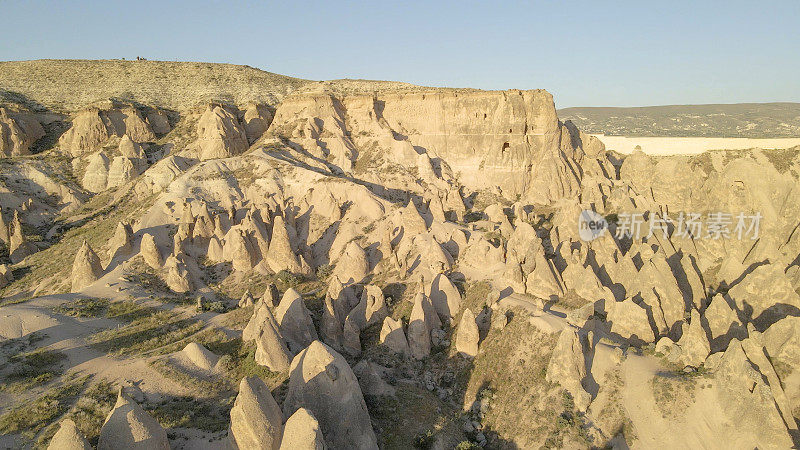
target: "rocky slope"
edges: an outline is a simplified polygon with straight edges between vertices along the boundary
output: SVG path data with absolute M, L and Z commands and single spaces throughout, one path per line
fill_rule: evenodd
M 312 448 L 419 448 L 660 447 L 739 447 L 788 448 L 798 442 L 796 417 L 800 400 L 800 362 L 796 359 L 800 313 L 800 211 L 795 200 L 800 186 L 800 149 L 709 153 L 691 157 L 649 157 L 639 152 L 623 159 L 557 116 L 551 95 L 544 90 L 495 92 L 426 88 L 397 83 L 344 80 L 297 85 L 278 75 L 243 87 L 228 99 L 196 97 L 192 90 L 179 105 L 146 97 L 160 69 L 152 84 L 143 83 L 133 99 L 102 99 L 109 91 L 75 80 L 76 92 L 96 92 L 62 100 L 37 84 L 28 97 L 49 110 L 18 103 L 8 107 L 7 157 L 0 160 L 1 251 L 0 376 L 0 444 L 19 446 L 66 441 L 102 446 L 141 438 L 159 447 Z M 596 233 L 579 228 L 579 217 L 590 217 L 609 228 Z M 137 62 L 97 63 L 126 68 L 147 79 Z M 32 414 L 22 414 L 26 404 L 57 405 Z M 741 221 L 759 215 L 758 229 L 737 227 Z M 44 134 L 26 131 L 23 119 L 41 124 Z M 222 66 L 221 74 L 251 69 Z

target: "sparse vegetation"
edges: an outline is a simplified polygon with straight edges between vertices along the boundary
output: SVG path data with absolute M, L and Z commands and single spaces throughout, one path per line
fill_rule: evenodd
M 8 358 L 8 362 L 0 389 L 13 392 L 20 392 L 45 383 L 54 379 L 64 373 L 61 364 L 67 355 L 55 350 L 45 349 L 39 349 L 34 351 L 13 355 Z
M 31 440 L 35 437 L 37 433 L 67 411 L 71 404 L 82 391 L 90 377 L 86 377 L 70 379 L 61 384 L 50 389 L 34 400 L 17 406 L 0 416 L 0 434 L 21 433 L 24 438 Z
M 172 351 L 172 345 L 199 331 L 203 326 L 202 322 L 188 318 L 182 318 L 176 314 L 164 311 L 159 311 L 148 315 L 144 315 L 133 320 L 128 324 L 119 328 L 102 331 L 91 336 L 89 340 L 93 348 L 115 356 L 135 355 L 155 352 L 161 354 Z

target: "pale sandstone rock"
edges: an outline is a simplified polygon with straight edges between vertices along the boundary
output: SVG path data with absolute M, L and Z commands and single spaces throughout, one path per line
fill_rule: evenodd
M 166 282 L 168 286 L 173 292 L 180 293 L 185 293 L 191 291 L 193 286 L 184 262 L 175 256 L 171 255 L 166 261 L 164 266 L 167 271 Z
M 89 157 L 87 166 L 82 179 L 82 186 L 87 190 L 91 192 L 98 193 L 106 190 L 108 183 L 108 175 L 110 162 L 107 156 L 102 152 L 98 152 Z
M 420 214 L 413 202 L 409 201 L 401 213 L 402 225 L 406 234 L 410 236 L 413 236 L 424 233 L 428 230 L 425 221 Z
M 479 334 L 479 330 L 475 320 L 475 316 L 469 308 L 466 308 L 463 313 L 457 330 L 455 342 L 457 352 L 466 357 L 474 358 L 478 354 Z
M 269 389 L 259 377 L 246 377 L 241 380 L 237 397 L 231 410 L 231 422 L 228 434 L 229 444 L 235 449 L 271 449 L 276 450 L 280 448 L 283 431 L 283 419 L 280 407 L 275 401 Z
M 198 121 L 197 126 L 198 139 L 196 143 L 199 150 L 199 159 L 204 160 L 230 157 L 243 153 L 249 147 L 245 131 L 238 122 L 235 116 L 221 105 L 209 105 Z
M 281 296 L 277 287 L 274 283 L 270 283 L 266 288 L 264 292 L 261 297 L 261 300 L 270 306 L 278 306 L 281 300 Z
M 327 295 L 324 301 L 323 311 L 320 328 L 320 334 L 323 342 L 335 349 L 342 352 L 343 328 L 343 320 L 338 317 L 334 303 L 334 299 Z
M 205 371 L 213 370 L 219 360 L 218 356 L 200 344 L 195 342 L 191 342 L 185 346 L 183 350 L 180 353 L 189 361 L 197 367 Z
M 382 328 L 380 334 L 380 343 L 393 351 L 393 352 L 405 355 L 410 355 L 410 348 L 400 320 L 396 320 L 390 317 L 386 317 L 383 322 Z
M 361 355 L 360 329 L 353 319 L 349 315 L 344 322 L 341 343 L 343 351 L 350 356 L 357 357 Z
M 150 127 L 145 121 L 137 109 L 130 107 L 113 107 L 106 109 L 92 107 L 78 113 L 72 122 L 72 127 L 59 138 L 59 145 L 70 152 L 74 156 L 81 156 L 97 149 L 113 136 L 120 137 L 127 135 L 136 142 L 147 142 L 155 140 L 155 135 Z
M 164 261 L 160 251 L 156 244 L 152 234 L 144 234 L 141 239 L 140 246 L 140 253 L 147 264 L 152 268 L 157 270 L 163 267 Z
M 103 270 L 99 258 L 91 248 L 86 240 L 84 240 L 81 247 L 78 251 L 75 258 L 72 269 L 72 291 L 78 291 L 92 284 L 102 276 Z
M 735 303 L 737 309 L 742 312 L 755 324 L 758 329 L 762 330 L 788 315 L 796 315 L 800 307 L 800 296 L 794 290 L 783 269 L 774 264 L 765 264 L 757 267 L 740 282 L 730 288 L 727 294 Z
M 344 251 L 335 262 L 335 267 L 332 275 L 338 278 L 344 283 L 360 283 L 367 275 L 369 267 L 366 254 L 356 241 L 351 241 L 346 247 Z
M 639 305 L 635 303 L 630 298 L 621 302 L 607 301 L 607 320 L 611 325 L 611 331 L 626 339 L 637 341 L 638 340 L 644 343 L 655 342 L 655 336 L 650 324 L 646 310 Z
M 442 322 L 449 322 L 460 309 L 462 299 L 459 291 L 446 275 L 440 273 L 434 277 L 430 288 L 429 295 L 431 301 Z
M 24 234 L 22 224 L 18 210 L 15 210 L 13 220 L 9 228 L 9 240 L 8 238 L 9 256 L 12 264 L 17 264 L 38 250 L 36 246 L 28 241 Z
M 757 331 L 753 324 L 748 324 L 748 333 L 749 337 L 741 342 L 742 347 L 748 359 L 755 364 L 759 371 L 766 379 L 772 391 L 773 397 L 778 408 L 790 433 L 795 433 L 798 429 L 797 424 L 793 416 L 793 410 L 790 401 L 783 388 L 777 373 L 765 350 L 762 334 Z
M 224 248 L 219 238 L 215 235 L 209 239 L 208 247 L 206 255 L 209 261 L 213 263 L 217 263 L 225 261 L 224 254 Z
M 793 443 L 779 410 L 776 405 L 772 390 L 763 377 L 747 357 L 740 342 L 734 338 L 725 352 L 713 377 L 720 383 L 717 392 L 720 409 L 729 423 L 735 424 L 735 429 L 725 438 L 740 443 L 743 447 L 762 448 L 791 448 Z
M 166 433 L 158 422 L 125 394 L 120 387 L 116 404 L 107 417 L 100 431 L 97 448 L 99 450 L 108 450 L 159 449 L 168 450 L 170 446 Z
M 426 320 L 429 316 L 425 311 L 424 303 L 426 297 L 420 293 L 416 297 L 409 321 L 408 330 L 408 343 L 411 356 L 417 359 L 422 359 L 426 357 L 430 354 L 431 346 L 430 333 L 431 329 Z
M 582 340 L 576 330 L 571 327 L 567 327 L 561 333 L 551 356 L 546 375 L 547 381 L 559 384 L 571 394 L 578 409 L 584 412 L 591 401 L 591 397 L 581 384 L 587 373 Z
M 359 384 L 352 370 L 344 358 L 329 347 L 318 341 L 314 341 L 311 345 L 296 356 L 292 362 L 290 379 L 283 407 L 284 417 L 290 417 L 298 408 L 306 408 L 317 418 L 325 440 L 332 448 L 378 449 L 377 442 Z
M 295 290 L 290 287 L 284 294 L 275 312 L 275 316 L 280 328 L 281 334 L 287 342 L 288 348 L 295 353 L 308 346 L 312 342 L 318 338 L 317 333 L 309 312 L 305 305 L 301 295 Z
M 277 215 L 274 219 L 271 240 L 269 246 L 269 250 L 265 258 L 265 260 L 271 270 L 277 273 L 283 270 L 296 274 L 301 272 L 301 268 L 296 256 L 292 248 L 286 224 L 282 215 Z
M 126 222 L 119 222 L 115 230 L 115 232 L 108 244 L 109 251 L 108 252 L 110 259 L 113 259 L 119 256 L 127 256 L 133 251 L 133 231 L 131 225 Z
M 250 271 L 254 266 L 256 262 L 255 252 L 247 235 L 241 230 L 235 230 L 229 234 L 231 240 L 225 244 L 231 246 L 232 260 L 234 270 L 245 272 Z
M 147 156 L 142 148 L 142 145 L 132 139 L 126 133 L 119 141 L 119 152 L 125 157 L 135 161 L 138 160 L 138 163 L 141 164 L 141 160 L 147 159 Z
M 360 301 L 347 316 L 353 320 L 361 331 L 368 327 L 382 322 L 388 313 L 383 293 L 379 287 L 374 285 L 366 285 L 363 289 Z
M 704 316 L 708 324 L 708 328 L 710 332 L 710 347 L 712 352 L 716 352 L 724 350 L 727 346 L 729 341 L 734 338 L 741 340 L 747 337 L 747 331 L 745 326 L 741 323 L 735 310 L 731 308 L 724 296 L 717 294 L 712 299 L 705 311 Z
M 268 129 L 273 117 L 267 105 L 251 103 L 247 107 L 244 114 L 244 126 L 247 138 L 250 144 L 254 142 Z
M 38 120 L 32 115 L 21 113 L 15 113 L 8 109 L 0 107 L 0 157 L 27 155 L 30 154 L 30 147 L 39 139 L 45 136 L 45 132 Z
M 771 359 L 780 361 L 792 367 L 800 367 L 800 317 L 789 316 L 773 324 L 764 332 L 762 337 L 768 353 Z
M 4 208 L 0 205 L 0 242 L 4 243 L 4 244 L 8 245 L 10 236 L 9 231 L 9 224 L 7 223 L 3 212 Z
M 681 363 L 685 366 L 700 367 L 710 353 L 710 346 L 705 332 L 702 326 L 699 311 L 692 309 L 690 321 L 688 325 L 684 324 L 684 330 L 678 344 L 681 349 Z
M 276 372 L 283 372 L 289 368 L 290 361 L 292 356 L 288 349 L 282 336 L 281 336 L 277 322 L 266 304 L 260 303 L 259 309 L 263 317 L 258 325 L 255 338 L 256 342 L 255 362 L 266 367 L 271 371 Z
M 117 156 L 112 161 L 108 170 L 107 184 L 106 188 L 111 189 L 122 186 L 140 174 L 133 159 L 122 156 Z
M 72 419 L 63 419 L 60 424 L 60 428 L 52 438 L 48 446 L 48 450 L 91 450 L 91 446 L 78 429 Z
M 312 413 L 306 408 L 300 408 L 290 416 L 284 425 L 284 431 L 281 443 L 280 450 L 324 450 L 327 448 L 318 422 Z
M 4 264 L 0 264 L 0 288 L 4 287 L 11 283 L 14 279 L 12 269 L 7 266 L 9 265 Z
M 241 308 L 252 306 L 256 303 L 255 302 L 254 298 L 250 292 L 249 290 L 246 290 L 242 297 L 239 301 L 238 306 Z

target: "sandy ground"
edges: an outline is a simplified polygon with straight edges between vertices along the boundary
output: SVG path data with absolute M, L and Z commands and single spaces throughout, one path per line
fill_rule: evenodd
M 663 156 L 681 154 L 685 155 L 698 154 L 708 150 L 724 150 L 757 148 L 768 149 L 781 149 L 800 145 L 800 138 L 753 139 L 749 138 L 715 138 L 693 137 L 648 137 L 626 136 L 608 136 L 600 134 L 593 135 L 603 142 L 607 150 L 613 150 L 625 154 L 632 153 L 638 144 L 646 154 Z

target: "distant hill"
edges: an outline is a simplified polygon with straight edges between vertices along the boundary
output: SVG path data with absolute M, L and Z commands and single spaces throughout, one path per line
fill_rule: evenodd
M 643 136 L 720 137 L 776 138 L 781 137 L 800 137 L 800 103 L 743 103 L 735 104 L 680 105 L 641 107 L 583 107 L 565 108 L 558 111 L 560 119 L 573 121 L 577 127 L 586 132 L 614 135 Z
M 254 101 L 275 104 L 288 94 L 309 81 L 272 73 L 242 65 L 185 62 L 107 60 L 35 60 L 0 62 L 0 102 L 22 103 L 34 108 L 45 108 L 61 112 L 77 110 L 99 100 L 118 98 L 176 110 L 184 110 L 204 101 L 220 100 L 238 104 L 249 101 Z

